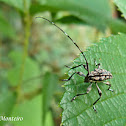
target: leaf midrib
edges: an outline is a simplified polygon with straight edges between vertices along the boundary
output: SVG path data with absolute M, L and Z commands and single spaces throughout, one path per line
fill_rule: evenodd
M 113 97 L 108 97 L 104 99 L 99 101 L 97 104 L 97 105 L 112 98 L 122 95 L 126 94 L 126 92 L 121 92 L 123 93 L 118 93 L 118 94 L 111 96 Z M 76 118 L 84 112 L 92 107 L 94 105 L 92 105 L 88 107 L 81 112 L 76 115 L 72 116 L 73 117 L 68 118 L 64 121 L 62 122 L 64 123 L 69 120 L 74 119 L 72 118 Z M 64 103 L 60 105 L 66 104 L 68 103 Z M 93 109 L 92 110 L 93 112 Z

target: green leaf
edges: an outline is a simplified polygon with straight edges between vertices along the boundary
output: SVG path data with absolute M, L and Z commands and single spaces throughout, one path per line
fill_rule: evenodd
M 113 74 L 113 78 L 109 80 L 107 80 L 111 83 L 112 87 L 110 88 L 114 90 L 114 92 L 111 92 L 107 90 L 108 86 L 100 82 L 98 84 L 102 92 L 102 96 L 100 100 L 97 102 L 95 106 L 98 113 L 95 113 L 92 105 L 99 97 L 97 89 L 94 83 L 93 82 L 92 89 L 89 94 L 77 97 L 72 103 L 71 100 L 76 94 L 81 93 L 85 93 L 89 84 L 90 83 L 84 83 L 84 77 L 82 77 L 78 75 L 74 75 L 71 80 L 65 83 L 65 86 L 66 92 L 65 92 L 60 104 L 63 109 L 62 118 L 62 122 L 64 126 L 99 126 L 103 125 L 108 126 L 122 126 L 126 124 L 126 101 L 125 103 L 126 95 L 126 89 L 125 91 L 126 83 L 126 71 L 125 67 L 126 63 L 126 35 L 124 34 L 118 34 L 120 35 L 113 36 L 106 38 L 102 39 L 100 42 L 93 46 L 89 48 L 88 48 L 86 52 L 84 52 L 88 61 L 89 65 L 90 71 L 94 71 L 94 60 L 95 58 L 97 63 L 101 62 L 101 68 L 105 69 L 109 71 Z M 74 60 L 74 64 L 73 66 L 84 63 L 85 65 L 84 57 L 83 59 L 82 54 L 80 57 Z M 87 73 L 82 66 L 81 68 L 76 68 L 76 71 L 80 71 L 84 73 L 85 74 Z M 69 71 L 69 75 L 71 75 L 74 71 L 75 73 L 75 69 Z
M 111 9 L 108 2 L 105 0 L 100 1 L 98 0 L 93 1 L 87 0 L 77 0 L 79 1 L 73 0 L 57 0 L 59 1 L 55 0 L 47 0 L 41 1 L 43 0 L 37 0 L 39 4 L 40 3 L 42 5 L 43 5 L 54 7 L 61 10 L 78 11 L 76 12 L 82 11 L 85 7 L 85 9 L 100 13 L 102 15 L 104 15 L 108 17 L 111 17 Z M 85 13 L 84 11 L 83 13 Z
M 25 102 L 15 106 L 11 115 L 11 117 L 23 117 L 23 121 L 14 121 L 10 123 L 16 126 L 35 126 L 35 125 L 39 126 L 43 126 L 42 123 L 43 122 L 42 117 L 45 114 L 43 110 L 42 111 L 43 106 L 43 95 L 39 95 L 37 96 L 31 100 L 29 101 L 23 101 Z M 52 115 L 51 111 L 48 111 L 46 115 L 45 126 L 54 126 L 53 118 Z
M 111 29 L 112 33 L 117 34 L 118 32 L 122 32 L 126 33 L 126 24 L 123 22 L 119 20 L 113 19 L 112 16 L 111 9 L 108 1 L 106 0 L 99 1 L 99 0 L 92 1 L 92 0 L 58 0 L 43 0 L 45 1 L 38 0 L 39 6 L 35 5 L 36 6 L 32 5 L 30 9 L 33 15 L 34 14 L 37 12 L 44 11 L 44 9 L 52 12 L 67 11 L 72 15 L 76 17 L 82 21 L 79 23 L 83 23 L 82 22 L 87 24 L 90 25 L 97 27 L 99 30 L 104 31 L 106 27 L 109 27 Z M 74 19 L 76 23 L 76 18 L 74 18 Z M 74 22 L 73 20 L 70 22 Z M 114 27 L 113 25 L 114 23 Z
M 85 22 L 84 21 L 80 19 L 75 16 L 71 15 L 67 16 L 65 16 L 61 18 L 56 20 L 56 22 L 60 22 L 66 24 L 64 23 L 69 24 L 73 23 L 80 24 L 85 24 Z
M 16 101 L 16 94 L 14 94 L 14 93 L 9 91 L 6 81 L 1 81 L 0 96 L 0 116 L 6 116 L 6 117 L 10 116 L 11 113 Z M 6 122 L 6 121 L 0 121 L 0 126 L 3 126 Z M 0 119 L 1 120 L 1 117 Z
M 126 20 L 126 0 L 114 0 L 114 2 L 119 8 L 123 14 Z
M 71 14 L 80 18 L 85 22 L 87 22 L 87 24 L 94 25 L 101 29 L 105 29 L 106 25 L 104 18 L 104 17 L 108 18 L 109 17 L 110 19 L 111 15 L 111 10 L 109 4 L 106 0 L 99 1 L 99 0 L 92 1 L 86 0 L 63 0 L 65 1 L 61 0 L 46 0 L 44 1 L 38 0 L 41 5 L 46 6 L 49 8 L 52 7 L 50 8 L 55 8 L 54 11 L 55 13 L 56 9 L 59 11 L 69 11 Z
M 27 81 L 27 83 L 25 83 L 26 80 L 29 80 L 35 77 L 40 75 L 40 72 L 37 62 L 33 61 L 30 57 L 27 57 L 26 60 L 24 68 L 25 69 L 24 72 L 23 78 L 24 84 L 23 82 L 22 87 L 24 92 L 29 92 L 33 91 L 38 88 L 40 81 L 41 80 L 35 80 L 37 79 L 32 80 L 32 84 L 30 80 L 29 82 Z M 22 56 L 21 52 L 16 51 L 12 51 L 9 55 L 9 57 L 10 57 L 13 64 L 13 66 L 10 70 L 9 68 L 8 75 L 8 79 L 9 81 L 11 86 L 17 86 L 19 81 L 22 62 Z
M 108 25 L 110 28 L 113 34 L 118 34 L 116 33 L 121 32 L 126 33 L 126 24 L 124 23 L 125 22 L 117 19 L 118 20 L 111 19 L 113 20 L 108 21 Z
M 0 14 L 0 35 L 3 36 L 3 35 L 8 37 L 13 38 L 16 36 L 15 33 L 15 32 L 12 27 L 5 19 L 1 11 Z
M 48 111 L 46 115 L 45 126 L 54 126 L 54 122 L 53 118 L 52 113 L 51 111 Z M 43 112 L 43 114 L 44 114 L 44 113 Z M 43 125 L 42 124 L 42 126 L 43 126 Z
M 23 117 L 23 121 L 15 121 L 11 122 L 13 125 L 18 126 L 36 126 L 34 125 L 39 126 L 43 125 L 41 124 L 42 122 L 41 123 L 42 113 L 42 109 L 41 111 L 42 103 L 42 95 L 39 95 L 37 96 L 30 101 L 25 101 L 25 102 L 15 106 L 11 115 L 11 117 Z
M 17 8 L 22 11 L 24 11 L 24 0 L 0 0 L 0 2 L 3 2 L 13 7 Z M 31 0 L 25 0 L 27 8 L 31 8 L 30 7 Z
M 45 5 L 37 4 L 32 4 L 30 8 L 30 14 L 33 15 L 37 13 L 45 11 L 58 12 L 59 10 L 59 9 L 52 6 Z
M 43 86 L 43 109 L 42 107 L 43 115 L 43 124 L 44 126 L 46 116 L 48 111 L 49 111 L 49 110 L 51 99 L 56 88 L 57 83 L 58 79 L 57 75 L 49 73 L 46 73 L 45 77 L 44 75 Z
M 15 0 L 0 0 L 0 1 L 12 6 L 17 8 L 21 10 L 23 10 L 23 0 L 17 0 L 19 1 Z

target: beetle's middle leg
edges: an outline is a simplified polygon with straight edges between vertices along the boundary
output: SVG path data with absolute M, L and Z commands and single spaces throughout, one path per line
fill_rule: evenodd
M 108 82 L 102 82 L 105 84 L 109 86 L 107 90 L 114 92 L 113 91 L 115 90 L 111 89 L 109 88 L 111 88 L 111 84 Z
M 78 94 L 76 95 L 72 98 L 71 102 L 77 98 L 75 97 L 79 97 L 78 96 L 87 94 L 91 91 L 92 83 L 91 81 L 91 83 L 88 87 L 86 93 Z
M 98 101 L 101 97 L 102 96 L 102 92 L 98 86 L 97 83 L 95 83 L 98 90 L 98 93 L 100 97 L 93 103 L 93 108 L 95 112 L 97 112 L 95 106 L 94 106 Z

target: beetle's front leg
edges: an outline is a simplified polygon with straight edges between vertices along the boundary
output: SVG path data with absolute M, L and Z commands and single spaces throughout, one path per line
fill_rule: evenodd
M 72 79 L 70 78 L 72 78 L 74 74 L 78 74 L 78 75 L 86 77 L 85 76 L 82 72 L 74 72 L 68 79 L 64 79 L 61 81 L 68 81 Z
M 83 66 L 85 70 L 89 71 L 87 70 L 87 66 L 85 64 L 81 64 L 73 67 L 70 67 L 66 65 L 65 65 L 67 68 L 74 69 L 78 67 Z

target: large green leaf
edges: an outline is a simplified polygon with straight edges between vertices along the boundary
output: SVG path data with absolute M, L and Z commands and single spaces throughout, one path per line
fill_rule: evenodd
M 89 0 L 77 0 L 79 1 L 75 0 L 57 0 L 59 1 L 55 0 L 47 0 L 41 1 L 43 0 L 37 0 L 41 5 L 51 7 L 55 7 L 55 9 L 64 10 L 75 11 L 80 12 L 84 10 L 84 9 L 89 10 L 93 12 L 94 10 L 94 13 L 98 13 L 107 17 L 111 17 L 111 9 L 108 1 L 104 0 L 101 1 L 97 0 L 93 1 Z M 85 13 L 84 11 L 83 13 Z
M 42 104 L 42 100 L 41 102 L 42 98 L 42 95 L 39 95 L 35 97 L 31 100 L 25 101 L 23 101 L 25 102 L 17 105 L 16 104 L 11 115 L 11 117 L 23 117 L 23 120 L 21 121 L 13 121 L 9 123 L 11 123 L 16 126 L 36 126 L 34 125 L 39 126 L 43 125 L 42 124 L 41 120 L 42 116 L 42 109 L 41 111 Z
M 93 0 L 95 1 L 89 0 L 54 0 L 47 0 L 41 1 L 43 0 L 37 0 L 39 1 L 39 5 L 32 5 L 30 9 L 32 14 L 34 14 L 41 11 L 47 11 L 47 10 L 52 12 L 67 11 L 72 15 L 77 17 L 85 23 L 89 25 L 92 25 L 96 27 L 101 30 L 103 30 L 107 27 L 109 27 L 111 29 L 112 33 L 122 32 L 126 32 L 126 24 L 123 22 L 119 20 L 113 19 L 112 16 L 111 10 L 109 4 L 110 3 L 106 0 L 101 0 L 103 1 L 97 0 Z M 72 21 L 70 22 L 74 22 L 73 19 L 71 19 Z M 76 21 L 76 18 L 75 19 Z
M 88 49 L 85 53 L 86 56 L 89 63 L 89 67 L 91 72 L 94 68 L 94 59 L 96 59 L 97 63 L 101 62 L 102 66 L 101 67 L 109 71 L 113 74 L 113 78 L 109 80 L 112 86 L 111 88 L 115 91 L 111 92 L 107 90 L 108 86 L 102 83 L 98 83 L 99 86 L 102 91 L 102 96 L 100 100 L 98 101 L 96 105 L 97 113 L 95 113 L 92 107 L 93 102 L 99 97 L 97 89 L 95 85 L 96 84 L 93 84 L 92 89 L 90 93 L 86 95 L 80 96 L 77 98 L 72 102 L 71 103 L 71 99 L 78 93 L 84 93 L 89 85 L 89 83 L 85 83 L 83 82 L 84 78 L 79 76 L 80 75 L 74 75 L 74 76 L 71 81 L 65 83 L 65 86 L 66 92 L 65 92 L 60 104 L 63 109 L 62 118 L 62 122 L 64 126 L 99 126 L 103 125 L 108 126 L 124 126 L 126 123 L 126 101 L 125 103 L 126 95 L 126 89 L 125 91 L 126 83 L 126 67 L 125 69 L 126 63 L 126 35 L 124 34 L 118 34 L 120 35 L 113 36 L 106 38 L 102 39 L 100 42 L 93 46 L 89 48 Z M 81 55 L 80 57 L 74 60 L 74 66 L 80 64 L 85 63 L 84 59 Z M 86 74 L 86 73 L 83 67 L 79 67 L 81 68 L 76 68 L 76 71 L 80 71 Z M 71 75 L 75 70 L 75 69 L 69 71 L 69 75 Z
M 42 12 L 44 8 L 47 10 L 49 10 L 53 12 L 62 11 L 68 11 L 74 15 L 78 17 L 82 17 L 80 18 L 89 24 L 94 25 L 100 28 L 100 29 L 104 29 L 106 27 L 106 23 L 105 22 L 104 17 L 109 18 L 111 17 L 111 9 L 108 2 L 105 0 L 100 1 L 98 0 L 93 1 L 89 0 L 60 0 L 56 1 L 58 0 L 43 0 L 45 1 L 38 0 L 38 1 L 42 6 L 41 5 Z M 30 8 L 33 10 L 32 8 L 34 8 L 34 4 L 33 7 Z M 40 9 L 39 10 L 40 12 Z
M 126 20 L 126 0 L 114 0 L 114 1 L 119 8 L 123 14 Z

